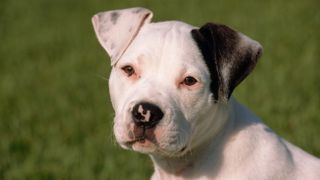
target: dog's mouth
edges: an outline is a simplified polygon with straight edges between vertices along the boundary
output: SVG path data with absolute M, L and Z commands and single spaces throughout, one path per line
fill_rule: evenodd
M 146 136 L 140 136 L 142 137 L 137 137 L 133 140 L 131 140 L 127 142 L 126 141 L 126 145 L 127 145 L 131 146 L 132 144 L 139 143 L 143 143 L 147 140 L 148 140 Z
M 138 149 L 133 147 L 139 146 L 143 147 L 145 149 L 150 147 L 155 148 L 157 143 L 154 133 L 154 128 L 148 129 L 145 127 L 134 127 L 133 130 L 128 132 L 128 135 L 131 140 L 125 142 L 125 145 L 135 150 Z
M 149 139 L 145 137 L 140 137 L 131 141 L 126 142 L 125 145 L 127 147 L 133 150 L 138 152 L 143 153 L 149 154 L 156 153 L 159 149 L 158 145 L 152 140 Z
M 188 145 L 185 145 L 177 149 L 173 150 L 169 150 L 165 148 L 161 147 L 155 135 L 154 134 L 154 130 L 152 129 L 145 129 L 141 128 L 143 129 L 135 129 L 135 131 L 129 131 L 129 136 L 131 140 L 129 140 L 123 143 L 126 147 L 135 151 L 143 153 L 152 154 L 159 154 L 167 156 L 171 156 L 173 157 L 180 156 L 184 154 L 188 151 Z

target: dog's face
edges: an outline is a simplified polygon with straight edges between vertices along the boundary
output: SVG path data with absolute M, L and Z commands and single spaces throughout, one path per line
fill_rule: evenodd
M 162 153 L 175 154 L 185 149 L 194 133 L 194 128 L 201 123 L 196 123 L 199 116 L 212 106 L 212 99 L 209 87 L 210 81 L 210 77 L 209 72 L 204 62 L 198 63 L 201 58 L 201 54 L 197 47 L 195 42 L 191 37 L 190 31 L 193 27 L 177 22 L 163 22 L 165 23 L 147 24 L 140 30 L 139 34 L 114 66 L 111 73 L 109 84 L 111 97 L 116 114 L 114 128 L 115 135 L 118 142 L 124 147 L 130 147 L 135 150 L 149 153 L 158 151 Z M 135 112 L 144 116 L 143 111 L 149 112 L 151 117 L 141 117 L 140 120 L 144 118 L 149 122 L 143 123 L 139 121 L 139 117 L 135 117 Z M 148 103 L 155 107 L 154 110 L 143 103 Z M 159 115 L 163 116 L 159 119 L 156 119 Z M 138 108 L 136 111 L 134 107 Z
M 199 29 L 181 22 L 173 21 L 154 23 L 150 23 L 152 14 L 149 10 L 141 8 L 134 8 L 122 10 L 110 11 L 97 14 L 93 18 L 93 23 L 98 39 L 111 57 L 111 61 L 113 66 L 109 81 L 109 87 L 113 107 L 115 111 L 114 130 L 116 139 L 121 146 L 141 152 L 169 156 L 179 156 L 211 138 L 224 123 L 224 108 L 234 88 L 250 73 L 261 53 L 261 48 L 258 43 L 235 31 L 223 25 L 207 24 Z

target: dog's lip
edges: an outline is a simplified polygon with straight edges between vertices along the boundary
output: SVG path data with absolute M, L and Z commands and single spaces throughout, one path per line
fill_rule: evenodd
M 142 127 L 135 127 L 132 131 L 128 131 L 128 139 L 123 143 L 126 145 L 132 145 L 136 143 L 145 143 L 145 141 L 147 141 L 153 144 L 156 144 L 156 140 L 154 134 L 153 135 L 155 127 L 147 129 L 146 127 L 140 128 Z
M 131 140 L 125 142 L 126 145 L 130 145 L 134 144 L 138 142 L 143 143 L 147 140 L 148 140 L 148 138 L 144 136 L 140 136 L 142 137 L 136 137 L 135 139 Z
M 173 152 L 166 152 L 166 150 L 162 149 L 151 139 L 145 136 L 140 136 L 142 137 L 138 137 L 132 140 L 127 141 L 123 143 L 122 144 L 126 146 L 128 148 L 133 149 L 133 146 L 137 146 L 136 145 L 145 147 L 149 147 L 150 145 L 156 147 L 158 153 L 160 153 L 164 155 L 178 157 L 183 155 L 189 151 L 188 149 L 188 145 L 186 145 L 179 149 Z

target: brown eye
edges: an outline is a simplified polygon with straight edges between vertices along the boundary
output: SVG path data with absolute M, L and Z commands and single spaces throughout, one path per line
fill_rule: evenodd
M 194 77 L 188 76 L 183 80 L 183 84 L 189 86 L 191 86 L 197 83 L 198 82 Z
M 132 66 L 128 65 L 126 66 L 125 66 L 121 68 L 128 76 L 128 77 L 132 76 L 135 72 L 134 68 Z

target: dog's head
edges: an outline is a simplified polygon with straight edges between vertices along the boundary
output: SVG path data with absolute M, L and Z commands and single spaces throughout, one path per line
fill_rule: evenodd
M 123 148 L 130 148 L 140 152 L 170 156 L 179 156 L 211 138 L 224 123 L 225 107 L 234 89 L 252 70 L 261 54 L 262 49 L 259 43 L 232 29 L 223 25 L 208 23 L 199 28 L 177 21 L 171 21 L 151 23 L 152 12 L 143 8 L 130 8 L 132 9 L 116 10 L 99 13 L 92 18 L 95 31 L 99 41 L 111 58 L 112 70 L 109 81 L 109 87 L 113 107 L 115 111 L 114 130 L 116 139 Z

